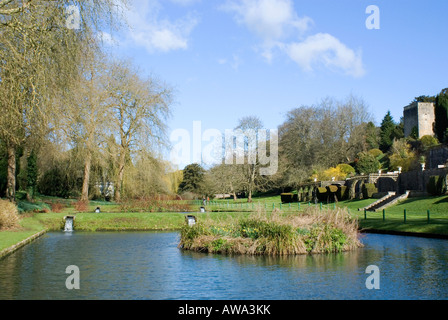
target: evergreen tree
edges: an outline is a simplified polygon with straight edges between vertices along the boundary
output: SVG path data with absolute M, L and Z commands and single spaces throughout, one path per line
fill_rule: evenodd
M 416 97 L 414 100 L 414 102 L 435 102 L 436 100 L 436 96 L 432 96 L 422 95 L 423 96 Z
M 34 150 L 33 150 L 27 158 L 27 185 L 31 199 L 34 199 L 35 191 L 37 183 L 38 172 L 37 161 L 37 156 Z
M 398 124 L 397 123 L 393 131 L 393 139 L 391 140 L 398 139 L 396 140 L 405 138 L 404 137 L 404 118 L 402 117 L 401 116 L 400 121 Z M 417 140 L 418 138 L 418 134 L 416 138 Z
M 365 174 L 376 173 L 380 169 L 381 165 L 379 161 L 373 154 L 366 152 L 362 152 L 357 156 L 359 157 L 357 162 L 356 163 L 356 170 L 361 174 Z
M 396 125 L 390 113 L 390 111 L 389 110 L 383 119 L 380 128 L 380 150 L 384 152 L 384 153 L 388 152 L 393 143 L 393 142 L 395 135 Z
M 373 122 L 368 122 L 365 129 L 365 139 L 367 147 L 368 150 L 372 149 L 376 149 L 379 148 L 380 139 L 379 134 L 379 130 L 375 125 Z
M 435 107 L 435 118 L 434 131 L 436 136 L 440 142 L 446 142 L 447 138 L 448 118 L 448 88 L 444 88 L 441 92 L 436 98 Z
M 197 194 L 202 193 L 203 189 L 204 179 L 205 175 L 205 171 L 199 164 L 195 163 L 186 166 L 183 171 L 183 180 L 179 186 L 179 192 L 191 192 Z

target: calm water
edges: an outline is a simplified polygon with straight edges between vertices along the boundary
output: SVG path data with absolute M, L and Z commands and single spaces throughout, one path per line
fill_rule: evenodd
M 357 299 L 448 299 L 448 241 L 384 235 L 367 235 L 362 239 L 365 247 L 354 252 L 339 254 L 287 257 L 281 258 L 213 255 L 184 252 L 177 248 L 179 233 L 61 233 L 48 234 L 0 261 L 0 299 L 169 299 L 202 300 L 209 299 L 242 300 Z M 380 270 L 380 290 L 368 290 L 365 283 L 368 276 L 365 272 L 368 265 L 377 265 Z M 69 265 L 78 265 L 80 272 L 80 290 L 68 290 L 64 284 L 70 275 L 64 272 Z

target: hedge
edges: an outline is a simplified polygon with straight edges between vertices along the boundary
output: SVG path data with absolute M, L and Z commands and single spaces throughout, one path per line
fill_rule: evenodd
M 347 186 L 340 186 L 336 194 L 337 198 L 339 201 L 346 200 L 348 197 L 348 190 Z
M 432 195 L 435 196 L 443 195 L 447 192 L 446 175 L 442 175 L 440 176 L 430 176 L 427 186 L 427 192 Z
M 281 202 L 284 203 L 290 203 L 294 202 L 294 195 L 291 193 L 282 193 L 281 196 Z
M 329 195 L 328 192 L 327 188 L 322 187 L 318 187 L 317 190 L 316 195 L 318 199 L 318 200 L 322 202 L 327 201 L 328 195 Z
M 365 185 L 364 183 L 362 190 L 364 199 L 372 198 L 373 194 L 378 193 L 378 189 L 376 188 L 374 184 L 366 183 Z
M 437 186 L 439 178 L 439 176 L 430 176 L 427 186 L 427 192 L 431 195 L 436 196 L 437 194 Z
M 293 202 L 299 202 L 299 199 L 298 194 L 293 194 Z

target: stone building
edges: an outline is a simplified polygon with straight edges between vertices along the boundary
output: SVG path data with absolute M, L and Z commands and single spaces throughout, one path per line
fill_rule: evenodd
M 413 102 L 408 106 L 404 108 L 404 133 L 405 137 L 410 136 L 413 130 L 417 130 L 418 138 L 420 138 L 426 135 L 434 135 L 433 127 L 435 120 L 435 110 L 434 112 L 435 104 L 432 102 Z

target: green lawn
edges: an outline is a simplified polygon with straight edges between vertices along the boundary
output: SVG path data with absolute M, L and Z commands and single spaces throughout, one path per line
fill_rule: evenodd
M 396 205 L 385 210 L 384 219 L 383 218 L 383 212 L 367 212 L 366 219 L 362 210 L 357 209 L 364 208 L 378 199 L 353 200 L 349 201 L 341 201 L 336 204 L 339 207 L 347 207 L 351 213 L 359 218 L 360 227 L 363 229 L 371 229 L 385 231 L 390 231 L 434 234 L 443 235 L 448 235 L 448 196 L 442 196 L 438 197 L 426 197 L 410 198 Z M 218 211 L 232 210 L 251 211 L 260 208 L 268 210 L 277 209 L 287 212 L 293 212 L 299 210 L 303 210 L 309 206 L 321 207 L 320 203 L 316 204 L 312 203 L 303 203 L 281 204 L 280 196 L 269 196 L 271 197 L 254 198 L 253 204 L 247 204 L 247 199 L 211 201 L 213 202 L 206 208 Z M 322 209 L 329 208 L 333 208 L 335 204 L 322 204 Z M 428 209 L 430 218 L 428 224 Z M 405 209 L 406 211 L 406 221 L 405 218 Z
M 79 213 L 75 214 L 75 229 L 79 231 L 109 231 L 132 230 L 138 231 L 155 230 L 180 230 L 185 223 L 185 213 L 165 213 Z M 35 219 L 52 230 L 60 230 L 62 226 L 61 222 L 64 214 L 42 213 L 36 215 Z M 208 213 L 193 213 L 199 220 L 203 217 L 207 217 L 217 221 L 229 219 L 248 215 L 248 213 L 225 213 L 212 212 Z
M 21 226 L 21 230 L 9 231 L 0 231 L 0 251 L 10 247 L 24 240 L 33 235 L 46 229 L 46 228 L 39 220 L 34 217 L 23 217 L 20 222 Z
M 428 197 L 410 198 L 392 207 L 386 209 L 383 217 L 383 212 L 367 212 L 367 219 L 365 219 L 363 212 L 359 212 L 360 224 L 363 228 L 390 231 L 424 233 L 444 235 L 448 235 L 448 196 L 442 196 L 440 197 Z M 429 211 L 429 221 L 428 218 L 428 209 Z

